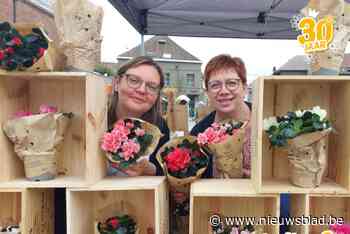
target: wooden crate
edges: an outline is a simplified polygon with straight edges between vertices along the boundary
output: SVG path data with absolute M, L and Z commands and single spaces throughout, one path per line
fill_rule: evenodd
M 342 218 L 345 223 L 348 224 L 350 223 L 350 195 L 308 195 L 309 205 L 309 215 L 313 217 L 319 217 L 326 216 L 326 218 L 331 216 L 335 218 Z M 305 233 L 317 234 L 329 229 L 329 225 L 309 225 Z
M 297 225 L 295 223 L 291 227 L 290 231 L 295 233 L 302 234 L 318 234 L 325 230 L 329 230 L 329 225 L 330 217 L 333 217 L 333 224 L 337 219 L 341 218 L 345 223 L 349 224 L 350 220 L 350 195 L 342 195 L 320 194 L 291 194 L 291 201 L 290 205 L 291 209 L 290 214 L 291 218 L 293 218 L 295 222 L 304 222 L 305 225 Z M 316 221 L 317 218 L 323 218 L 319 221 Z M 320 221 L 325 223 L 325 225 L 321 225 Z M 304 219 L 300 218 L 304 215 Z
M 16 221 L 16 223 L 20 224 L 22 233 L 50 234 L 54 233 L 54 193 L 53 189 L 0 189 L 0 221 L 6 219 L 10 219 Z
M 219 213 L 227 217 L 255 217 L 258 219 L 261 217 L 279 217 L 279 196 L 272 194 L 256 194 L 254 187 L 250 180 L 244 179 L 227 180 L 217 179 L 202 179 L 192 184 L 191 188 L 190 211 L 190 234 L 200 234 L 209 233 L 209 217 L 215 213 Z M 279 233 L 279 225 L 263 225 L 264 231 L 270 234 Z
M 96 76 L 87 73 L 57 72 L 50 73 L 12 73 L 0 75 L 0 104 L 1 108 L 0 117 L 0 122 L 3 123 L 10 118 L 19 110 L 26 110 L 38 113 L 40 104 L 47 104 L 57 106 L 59 111 L 68 112 L 74 112 L 74 116 L 71 126 L 65 135 L 64 144 L 58 158 L 58 168 L 59 176 L 54 180 L 38 182 L 31 182 L 24 178 L 24 173 L 23 162 L 16 156 L 13 149 L 13 145 L 2 131 L 0 134 L 0 147 L 1 151 L 0 160 L 0 187 L 6 188 L 21 187 L 77 187 L 91 184 L 104 177 L 105 173 L 105 160 L 99 148 L 99 140 L 106 127 L 106 97 L 104 80 Z
M 252 121 L 252 178 L 258 192 L 265 193 L 346 193 L 350 190 L 350 121 L 350 112 L 348 106 L 350 99 L 350 77 L 313 76 L 312 78 L 304 76 L 274 76 L 272 77 L 264 77 L 257 79 L 254 83 L 254 95 Z M 328 138 L 328 169 L 326 173 L 326 177 L 320 187 L 313 189 L 306 189 L 294 186 L 288 181 L 288 166 L 287 151 L 282 149 L 276 149 L 271 148 L 267 136 L 263 131 L 263 119 L 271 116 L 282 115 L 290 111 L 310 108 L 314 106 L 318 106 L 327 110 L 329 119 L 336 130 L 338 134 L 331 134 Z
M 99 182 L 91 187 L 86 189 L 80 188 L 67 190 L 67 218 L 68 234 L 84 233 L 87 234 L 97 234 L 95 231 L 95 224 L 98 220 L 102 221 L 115 215 L 122 214 L 129 214 L 135 218 L 140 228 L 140 234 L 148 233 L 147 229 L 152 228 L 155 234 L 168 234 L 168 196 L 166 182 L 164 177 L 135 177 L 133 178 L 120 178 L 116 179 L 110 178 Z

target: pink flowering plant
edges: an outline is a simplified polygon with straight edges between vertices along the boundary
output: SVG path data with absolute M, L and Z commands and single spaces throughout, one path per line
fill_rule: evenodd
M 203 133 L 199 133 L 197 139 L 199 145 L 204 146 L 208 145 L 209 144 L 215 144 L 220 143 L 226 140 L 230 136 L 234 135 L 243 125 L 242 121 L 237 123 L 230 122 L 226 122 L 228 123 L 220 124 L 215 122 L 210 126 L 212 127 L 207 128 Z
M 59 112 L 58 111 L 57 107 L 48 105 L 46 104 L 42 104 L 39 108 L 39 114 L 55 113 Z M 14 118 L 18 118 L 30 116 L 34 115 L 35 114 L 30 111 L 19 111 L 14 114 Z
M 111 163 L 116 163 L 120 168 L 124 169 L 127 168 L 132 164 L 136 163 L 140 158 L 148 156 L 154 150 L 158 143 L 159 139 L 161 135 L 159 129 L 152 125 L 148 123 L 138 119 L 129 118 L 117 121 L 112 129 L 104 134 L 103 137 L 101 146 L 102 150 L 106 152 L 107 157 Z
M 250 153 L 245 150 L 245 145 L 249 144 L 247 132 L 248 126 L 248 122 L 239 122 L 232 120 L 228 120 L 218 123 L 214 123 L 202 133 L 199 133 L 196 140 L 204 152 L 213 156 L 213 175 L 217 178 L 236 178 L 249 177 L 250 173 Z

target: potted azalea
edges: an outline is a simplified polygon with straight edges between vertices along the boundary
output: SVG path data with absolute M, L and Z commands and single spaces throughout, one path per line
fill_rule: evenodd
M 215 161 L 215 168 L 218 174 L 220 174 L 216 177 L 229 178 L 242 178 L 246 174 L 250 173 L 244 173 L 243 160 L 244 162 L 243 149 L 245 134 L 245 128 L 248 122 L 238 122 L 230 120 L 220 123 L 214 123 L 202 133 L 198 134 L 197 140 L 198 144 L 202 147 L 205 152 L 208 152 L 214 155 L 213 161 Z
M 155 126 L 151 124 L 140 119 L 132 118 L 129 118 L 120 120 L 115 123 L 114 127 L 104 134 L 103 137 L 101 146 L 102 150 L 106 152 L 106 156 L 108 160 L 109 166 L 113 166 L 116 169 L 127 169 L 131 165 L 135 163 L 144 158 L 148 158 L 151 153 L 155 150 L 162 135 L 159 129 Z
M 133 218 L 128 215 L 122 215 L 120 216 L 116 216 L 108 218 L 106 221 L 102 222 L 98 222 L 97 227 L 98 233 L 103 234 L 138 234 L 139 232 L 137 228 L 137 225 Z
M 327 112 L 318 106 L 305 110 L 300 110 L 293 112 L 288 112 L 286 116 L 271 117 L 264 120 L 264 129 L 270 141 L 272 147 L 288 147 L 288 156 L 290 168 L 290 179 L 293 184 L 302 187 L 315 187 L 320 185 L 327 165 L 327 155 L 325 137 L 331 132 L 332 128 L 329 122 L 326 118 Z

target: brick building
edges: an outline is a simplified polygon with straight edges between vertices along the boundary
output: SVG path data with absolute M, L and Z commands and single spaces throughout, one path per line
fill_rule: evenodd
M 54 16 L 50 0 L 0 0 L 0 21 L 6 21 L 18 23 L 38 23 L 42 25 L 52 40 L 57 41 L 57 37 L 56 28 L 54 20 Z

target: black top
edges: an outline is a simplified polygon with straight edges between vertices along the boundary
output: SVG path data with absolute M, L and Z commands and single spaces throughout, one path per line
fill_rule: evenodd
M 159 125 L 157 125 L 163 135 L 160 140 L 157 147 L 154 152 L 150 155 L 149 161 L 153 163 L 156 167 L 156 174 L 157 176 L 161 176 L 164 175 L 162 168 L 158 162 L 156 158 L 156 155 L 161 146 L 162 146 L 167 142 L 169 141 L 170 137 L 170 131 L 165 120 L 162 117 Z
M 216 111 L 213 111 L 205 117 L 199 122 L 194 126 L 190 132 L 191 135 L 196 136 L 200 133 L 202 133 L 203 132 L 213 124 L 215 120 Z M 205 172 L 203 173 L 202 178 L 212 178 L 213 176 L 213 170 L 212 165 L 213 163 L 212 156 L 213 155 L 209 154 L 209 164 Z M 245 102 L 249 108 L 250 110 L 251 108 L 251 103 Z

